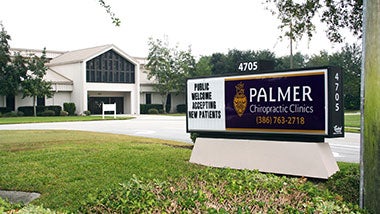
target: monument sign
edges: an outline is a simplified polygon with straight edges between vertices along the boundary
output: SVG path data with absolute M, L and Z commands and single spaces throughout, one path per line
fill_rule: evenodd
M 326 137 L 344 137 L 344 118 L 342 77 L 339 69 L 330 67 L 320 68 L 269 73 L 254 73 L 242 75 L 188 79 L 187 84 L 187 132 L 211 133 L 222 135 L 238 133 L 254 138 L 259 134 L 297 135 L 302 135 Z
M 217 167 L 227 167 L 241 169 L 256 169 L 260 171 L 284 174 L 323 178 L 327 178 L 339 170 L 328 143 L 323 143 L 325 137 L 332 138 L 344 136 L 344 116 L 342 74 L 339 68 L 331 67 L 316 68 L 275 72 L 260 72 L 242 73 L 235 75 L 187 79 L 187 131 L 199 134 L 193 149 L 190 162 Z M 247 64 L 247 68 L 254 68 L 256 64 Z

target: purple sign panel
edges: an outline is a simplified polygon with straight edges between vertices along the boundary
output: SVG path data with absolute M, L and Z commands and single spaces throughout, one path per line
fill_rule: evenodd
M 228 77 L 225 80 L 225 119 L 226 131 L 239 132 L 244 132 L 297 134 L 328 135 L 327 124 L 327 70 L 314 70 L 316 71 L 300 72 L 275 73 L 256 75 Z

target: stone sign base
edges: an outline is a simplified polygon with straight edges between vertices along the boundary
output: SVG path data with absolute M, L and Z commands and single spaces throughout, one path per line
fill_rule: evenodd
M 230 139 L 202 138 L 197 138 L 196 142 L 191 155 L 190 162 L 208 166 L 228 168 L 258 170 L 262 172 L 300 176 L 328 179 L 332 175 L 339 170 L 328 143 L 292 142 L 250 140 Z

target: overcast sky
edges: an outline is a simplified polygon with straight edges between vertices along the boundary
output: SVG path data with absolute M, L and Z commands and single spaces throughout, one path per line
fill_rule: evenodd
M 12 38 L 10 45 L 15 48 L 23 48 L 57 50 L 68 51 L 108 44 L 113 44 L 124 50 L 128 54 L 133 56 L 146 57 L 148 52 L 148 37 L 163 39 L 166 34 L 172 47 L 178 43 L 182 50 L 191 45 L 193 56 L 208 55 L 217 52 L 226 53 L 229 49 L 250 50 L 259 50 L 268 49 L 275 52 L 277 56 L 289 55 L 289 42 L 277 39 L 282 34 L 278 29 L 278 21 L 263 5 L 264 0 L 130 0 L 104 0 L 112 6 L 112 10 L 121 20 L 121 27 L 115 27 L 106 11 L 98 4 L 98 0 L 0 0 L 0 20 Z M 325 28 L 321 26 L 310 44 L 306 38 L 295 46 L 295 51 L 300 51 L 305 54 L 313 54 L 318 53 L 322 50 L 335 51 L 342 45 L 334 45 L 327 40 L 324 33 Z

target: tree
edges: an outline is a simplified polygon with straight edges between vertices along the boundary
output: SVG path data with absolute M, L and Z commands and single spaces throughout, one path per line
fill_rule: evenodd
M 23 98 L 28 97 L 33 97 L 33 104 L 34 116 L 36 116 L 36 97 L 52 97 L 53 93 L 51 90 L 51 82 L 47 81 L 43 79 L 46 74 L 47 69 L 46 64 L 48 61 L 45 54 L 45 48 L 41 57 L 34 55 L 27 58 L 26 62 L 28 71 L 27 72 L 25 79 L 23 79 L 21 84 L 22 90 Z
M 315 26 L 312 22 L 312 18 L 314 17 L 316 12 L 320 6 L 318 0 L 308 0 L 303 3 L 294 2 L 293 0 L 266 0 L 267 4 L 268 3 L 272 2 L 275 7 L 270 9 L 273 14 L 277 14 L 277 16 L 281 23 L 280 24 L 279 29 L 284 32 L 284 36 L 280 36 L 280 40 L 284 37 L 288 38 L 290 43 L 289 67 L 292 68 L 294 67 L 293 51 L 293 42 L 297 42 L 301 40 L 304 34 L 306 34 L 310 40 L 315 30 Z
M 7 96 L 11 96 L 16 94 L 18 89 L 18 83 L 20 82 L 15 75 L 12 65 L 10 50 L 10 45 L 9 47 L 8 41 L 12 39 L 11 38 L 7 33 L 1 22 L 0 24 L 1 28 L 0 35 L 0 95 Z
M 309 39 L 311 39 L 315 30 L 315 16 L 320 13 L 321 15 L 319 20 L 327 25 L 327 30 L 326 32 L 327 36 L 331 42 L 343 42 L 342 30 L 347 29 L 351 31 L 357 37 L 361 38 L 362 30 L 362 22 L 363 0 L 326 0 L 322 1 L 316 0 L 306 0 L 299 3 L 292 0 L 265 0 L 267 7 L 272 13 L 277 15 L 281 22 L 279 28 L 282 29 L 289 26 L 289 31 L 285 31 L 285 36 L 297 39 L 306 33 Z M 290 32 L 291 28 L 294 31 Z
M 326 24 L 327 28 L 326 32 L 327 36 L 331 42 L 343 42 L 342 29 L 349 29 L 352 33 L 360 38 L 361 37 L 362 21 L 362 16 L 363 0 L 327 0 L 323 1 L 315 0 L 307 0 L 300 3 L 292 0 L 266 0 L 267 7 L 274 15 L 276 14 L 281 23 L 279 27 L 285 34 L 279 38 L 285 37 L 289 38 L 290 44 L 290 68 L 293 68 L 293 41 L 296 42 L 302 39 L 302 38 L 305 33 L 310 41 L 315 31 L 315 25 L 314 23 L 316 14 L 322 14 L 320 20 L 321 22 Z
M 113 24 L 115 24 L 115 26 L 120 26 L 121 22 L 122 21 L 118 18 L 116 16 L 114 12 L 112 12 L 111 7 L 110 5 L 106 4 L 104 0 L 98 0 L 98 1 L 100 5 L 101 6 L 105 9 L 107 13 L 110 17 L 112 21 Z
M 380 113 L 379 109 L 380 105 L 380 37 L 380 2 L 377 0 L 367 0 L 365 5 L 364 44 L 363 76 L 362 88 L 363 90 L 362 111 L 363 113 L 362 123 L 361 162 L 361 204 L 371 213 L 380 213 L 380 205 L 379 201 L 380 195 Z
M 362 54 L 360 46 L 354 45 L 350 46 L 346 44 L 341 51 L 333 54 L 331 56 L 329 65 L 339 66 L 342 70 L 344 79 L 343 78 L 344 84 L 344 103 L 345 109 L 352 110 L 356 110 L 360 109 L 360 86 L 361 72 Z
M 207 56 L 202 56 L 198 61 L 195 68 L 194 73 L 190 73 L 190 77 L 197 77 L 204 76 L 208 76 L 212 74 L 212 68 L 210 62 L 211 57 Z
M 149 80 L 155 81 L 154 88 L 161 96 L 161 100 L 163 107 L 164 112 L 166 112 L 166 106 L 165 104 L 168 96 L 171 92 L 180 93 L 185 91 L 186 82 L 186 78 L 188 78 L 190 73 L 193 73 L 195 69 L 195 60 L 191 53 L 190 47 L 187 51 L 179 50 L 178 46 L 174 48 L 170 48 L 167 39 L 164 41 L 157 39 L 150 38 L 148 43 L 149 47 L 149 50 L 147 67 L 149 71 L 147 76 Z
M 340 52 L 337 52 L 330 55 L 327 52 L 323 51 L 318 55 L 313 55 L 305 65 L 309 67 L 324 66 L 328 65 L 335 66 L 342 68 L 344 85 L 344 103 L 345 109 L 352 110 L 356 110 L 360 109 L 360 89 L 361 69 L 362 53 L 360 47 L 354 44 L 350 45 L 346 44 L 341 50 Z
M 308 58 L 307 56 L 303 55 L 299 52 L 292 56 L 286 56 L 278 58 L 277 57 L 276 64 L 275 70 L 282 70 L 296 68 L 304 68 L 306 64 L 306 62 Z M 291 60 L 289 59 L 292 58 Z

